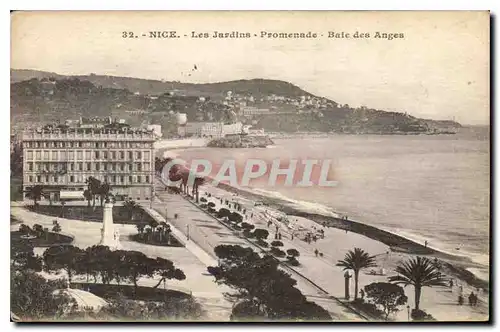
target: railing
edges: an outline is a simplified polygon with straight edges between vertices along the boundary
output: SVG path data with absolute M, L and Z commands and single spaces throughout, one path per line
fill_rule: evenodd
M 154 134 L 149 132 L 137 132 L 115 133 L 98 132 L 90 133 L 80 133 L 74 132 L 58 133 L 56 132 L 48 133 L 26 132 L 22 134 L 22 140 L 34 140 L 41 139 L 45 140 L 58 139 L 68 139 L 97 140 L 101 140 L 105 139 L 108 140 L 112 139 L 121 140 L 140 140 L 155 141 L 156 139 Z

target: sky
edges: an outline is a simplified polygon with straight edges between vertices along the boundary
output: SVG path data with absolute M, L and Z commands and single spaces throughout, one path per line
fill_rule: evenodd
M 311 93 L 329 98 L 339 103 L 407 113 L 419 117 L 450 120 L 454 119 L 463 124 L 489 124 L 490 100 L 489 12 L 31 12 L 17 13 L 12 16 L 11 34 L 11 68 L 44 70 L 68 75 L 89 73 L 197 83 L 217 82 L 241 79 L 264 78 L 288 81 Z M 318 39 L 290 39 L 260 38 L 261 31 L 274 32 L 317 32 Z M 252 38 L 229 39 L 191 38 L 192 31 L 199 33 L 228 32 L 251 32 Z M 147 38 L 149 31 L 168 31 L 174 30 L 181 38 L 167 39 Z M 391 40 L 374 38 L 376 31 L 401 34 L 405 37 Z M 350 38 L 328 38 L 329 31 L 350 34 Z M 371 38 L 352 38 L 356 31 L 360 33 L 369 33 Z M 122 38 L 123 31 L 132 32 L 139 38 Z M 196 63 L 198 70 L 191 71 Z

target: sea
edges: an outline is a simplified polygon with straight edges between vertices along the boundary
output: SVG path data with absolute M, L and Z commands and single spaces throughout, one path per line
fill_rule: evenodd
M 252 158 L 273 159 L 299 159 L 308 158 L 330 160 L 337 184 L 333 187 L 307 187 L 287 186 L 269 187 L 267 181 L 252 182 L 249 189 L 257 193 L 289 201 L 300 207 L 305 211 L 330 215 L 334 213 L 346 215 L 350 218 L 400 235 L 422 244 L 427 241 L 428 246 L 453 255 L 469 257 L 484 268 L 470 270 L 480 278 L 488 279 L 490 243 L 490 154 L 489 127 L 470 127 L 461 129 L 456 135 L 330 135 L 326 137 L 309 137 L 274 139 L 275 145 L 267 148 L 251 149 L 196 148 L 184 150 L 178 155 L 184 159 L 208 158 L 221 163 L 227 159 L 247 160 Z

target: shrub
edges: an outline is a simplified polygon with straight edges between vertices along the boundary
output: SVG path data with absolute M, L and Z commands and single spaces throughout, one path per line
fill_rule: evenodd
M 372 317 L 378 319 L 382 319 L 385 315 L 382 311 L 378 309 L 376 305 L 372 303 L 366 302 L 362 299 L 358 298 L 350 303 L 355 308 Z
M 207 202 L 207 199 L 203 197 L 199 199 L 201 200 L 200 201 L 204 203 Z
M 252 224 L 246 223 L 248 222 L 243 222 L 241 225 L 242 228 L 246 230 L 250 230 L 249 231 L 255 228 L 256 227 Z
M 263 229 L 255 229 L 253 233 L 254 233 L 255 238 L 262 240 L 267 239 L 268 235 L 269 237 L 269 232 L 267 230 Z
M 287 252 L 288 255 L 292 257 L 299 257 L 300 255 L 300 253 L 295 249 L 288 249 Z
M 244 229 L 243 234 L 246 238 L 253 238 L 253 236 L 254 234 L 249 230 L 248 229 Z
M 319 254 L 320 257 L 323 257 L 323 253 L 321 251 Z
M 209 213 L 214 214 L 217 212 L 214 208 L 209 206 L 207 210 Z
M 200 207 L 206 209 L 207 208 L 207 204 L 201 204 Z
M 300 264 L 298 260 L 295 257 L 289 256 L 287 258 L 289 264 L 293 266 L 299 266 Z
M 239 223 L 243 221 L 243 217 L 238 213 L 237 212 L 233 212 L 228 215 L 229 220 L 233 221 L 234 222 Z
M 229 217 L 231 214 L 231 213 L 228 209 L 224 208 L 221 208 L 217 213 L 217 217 L 220 218 L 228 217 L 229 219 Z
M 429 314 L 422 310 L 419 310 L 413 309 L 411 313 L 411 318 L 416 321 L 433 321 L 435 320 L 433 316 Z
M 260 239 L 256 242 L 257 244 L 258 245 L 266 248 L 270 246 L 269 245 L 266 241 Z
M 284 245 L 283 242 L 276 240 L 274 241 L 272 241 L 271 244 L 273 247 L 282 247 Z
M 380 305 L 382 308 L 385 315 L 386 320 L 390 314 L 395 313 L 400 310 L 398 307 L 403 305 L 407 303 L 407 298 L 402 287 L 398 285 L 390 283 L 382 282 L 375 282 L 363 287 L 366 293 L 366 297 L 372 301 L 376 305 Z
M 215 208 L 216 204 L 215 206 L 215 203 L 211 202 L 210 201 L 207 205 L 212 208 Z
M 286 255 L 286 253 L 282 250 L 280 250 L 280 249 L 276 247 L 272 247 L 270 251 L 271 254 L 277 257 L 285 257 Z

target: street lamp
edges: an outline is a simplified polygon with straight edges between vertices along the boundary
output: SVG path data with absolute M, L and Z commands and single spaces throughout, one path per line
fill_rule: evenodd
M 408 321 L 410 321 L 410 307 L 411 306 L 407 305 L 407 309 Z

